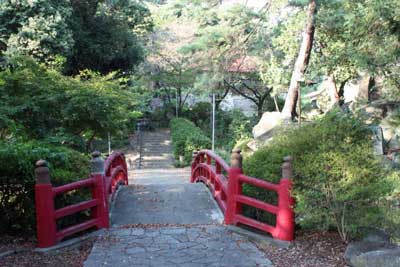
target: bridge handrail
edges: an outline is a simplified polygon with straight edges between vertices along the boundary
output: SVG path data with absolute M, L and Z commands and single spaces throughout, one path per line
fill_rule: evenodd
M 204 162 L 204 155 L 208 156 L 207 157 L 207 161 L 213 159 L 215 160 L 216 165 L 220 165 L 222 169 L 223 169 L 227 172 L 229 171 L 230 167 L 222 158 L 212 151 L 210 150 L 199 150 L 201 151 L 194 152 L 194 162 L 196 162 L 196 160 L 199 160 L 199 162 Z
M 294 238 L 294 229 L 295 225 L 294 218 L 294 199 L 289 195 L 292 187 L 291 172 L 291 157 L 285 157 L 282 167 L 282 178 L 278 184 L 272 183 L 256 178 L 244 175 L 242 172 L 242 159 L 240 150 L 236 150 L 232 151 L 230 166 L 221 158 L 213 152 L 209 150 L 202 150 L 193 153 L 191 182 L 204 182 L 209 188 L 224 214 L 226 224 L 243 224 L 270 233 L 274 238 L 286 241 L 292 241 Z M 273 205 L 257 199 L 242 194 L 242 184 L 249 184 L 256 187 L 271 191 L 275 191 L 278 196 L 278 205 Z M 276 215 L 276 225 L 274 226 L 256 220 L 243 215 L 242 208 L 242 204 L 263 210 Z M 221 173 L 221 167 L 227 172 L 227 178 Z M 215 166 L 212 165 L 212 159 L 215 163 Z
M 93 227 L 100 228 L 109 228 L 109 202 L 112 198 L 119 183 L 128 184 L 127 167 L 124 155 L 119 152 L 115 152 L 108 157 L 105 161 L 102 160 L 99 152 L 93 152 L 91 161 L 92 169 L 89 178 L 84 179 L 74 182 L 56 187 L 52 186 L 50 178 L 50 172 L 46 161 L 40 160 L 36 163 L 35 176 L 36 176 L 35 193 L 35 199 L 37 230 L 38 248 L 44 248 L 53 246 L 66 237 Z M 73 190 L 77 190 L 83 188 L 91 188 L 92 195 L 90 199 L 64 207 L 59 209 L 55 209 L 54 200 L 56 196 Z M 62 218 L 87 209 L 91 209 L 91 219 L 81 223 L 59 230 L 57 230 L 57 220 Z
M 128 185 L 128 170 L 126 160 L 124 154 L 121 152 L 115 151 L 105 159 L 104 164 L 104 174 L 105 178 L 106 190 L 108 197 L 110 203 L 114 198 L 116 190 L 120 184 Z
M 89 179 L 85 179 L 74 182 L 56 187 L 52 188 L 54 196 L 56 196 L 66 192 L 78 189 L 85 187 L 88 187 L 94 184 L 95 182 L 93 178 L 87 178 Z

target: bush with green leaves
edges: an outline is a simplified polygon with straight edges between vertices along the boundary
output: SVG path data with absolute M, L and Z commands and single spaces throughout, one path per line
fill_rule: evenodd
M 72 182 L 88 177 L 89 171 L 89 159 L 80 153 L 64 147 L 58 147 L 36 141 L 24 142 L 8 142 L 0 141 L 0 233 L 31 233 L 35 231 L 35 226 L 36 222 L 35 217 L 34 189 L 35 181 L 34 174 L 35 162 L 40 159 L 44 159 L 48 161 L 51 174 L 51 183 L 55 186 Z M 80 194 L 69 194 L 72 195 L 56 199 L 56 206 L 59 207 L 81 200 L 88 195 Z M 78 218 L 70 218 L 70 223 Z
M 210 148 L 211 144 L 211 140 L 202 132 L 200 128 L 196 127 L 192 122 L 186 119 L 182 118 L 175 118 L 170 121 L 171 136 L 173 148 L 173 152 L 176 159 L 179 159 L 179 156 L 184 156 L 184 164 L 190 164 L 193 151 L 202 149 L 206 149 Z
M 216 111 L 216 126 L 215 130 L 216 142 L 216 147 L 226 150 L 228 154 L 238 141 L 250 138 L 252 128 L 256 123 L 256 117 L 248 117 L 240 110 L 236 109 L 229 111 L 219 110 Z M 193 122 L 197 126 L 202 129 L 207 136 L 211 137 L 211 104 L 207 102 L 200 102 L 184 111 L 182 116 Z
M 112 75 L 102 76 L 90 71 L 83 72 L 74 78 L 64 76 L 54 70 L 50 70 L 43 66 L 36 63 L 31 58 L 20 57 L 10 60 L 10 67 L 0 72 L 0 100 L 2 104 L 0 119 L 0 138 L 9 138 L 26 136 L 26 139 L 45 139 L 49 143 L 66 145 L 81 151 L 89 151 L 93 140 L 100 138 L 106 139 L 108 132 L 113 136 L 127 136 L 128 129 L 132 130 L 135 119 L 141 115 L 137 110 L 137 98 L 135 94 L 121 87 L 119 80 Z
M 293 156 L 294 180 L 294 187 L 293 194 L 296 200 L 297 223 L 304 228 L 327 230 L 336 229 L 343 240 L 348 240 L 373 227 L 385 227 L 382 223 L 384 216 L 384 210 L 380 204 L 391 193 L 393 181 L 400 178 L 387 179 L 397 175 L 383 165 L 380 159 L 375 156 L 372 147 L 371 132 L 363 122 L 349 114 L 338 112 L 331 112 L 317 121 L 300 127 L 296 126 L 284 129 L 281 133 L 276 134 L 272 142 L 244 160 L 244 170 L 246 174 L 277 183 L 281 177 L 281 170 L 282 158 L 287 155 Z M 269 202 L 276 202 L 276 195 L 250 186 L 245 186 L 244 193 Z M 271 217 L 262 215 L 253 210 L 247 209 L 248 215 L 264 217 L 260 218 L 271 222 Z

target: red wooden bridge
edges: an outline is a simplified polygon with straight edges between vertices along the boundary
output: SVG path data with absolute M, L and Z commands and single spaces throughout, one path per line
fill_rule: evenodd
M 207 185 L 224 215 L 224 224 L 246 225 L 268 233 L 278 240 L 290 241 L 294 240 L 294 217 L 293 206 L 294 202 L 290 194 L 292 184 L 291 177 L 291 161 L 289 157 L 285 158 L 282 167 L 282 178 L 278 185 L 244 175 L 242 171 L 242 158 L 239 150 L 233 150 L 230 165 L 213 152 L 208 150 L 194 152 L 191 168 L 191 183 L 202 182 Z M 109 212 L 110 204 L 115 198 L 115 193 L 120 185 L 128 185 L 128 172 L 124 154 L 115 151 L 103 161 L 100 154 L 95 152 L 91 161 L 92 171 L 88 178 L 76 182 L 56 187 L 51 185 L 49 169 L 46 162 L 42 160 L 38 161 L 35 172 L 36 176 L 35 196 L 36 208 L 38 246 L 42 248 L 51 247 L 67 237 L 91 228 L 110 228 Z M 77 190 L 87 187 L 91 189 L 91 199 L 65 207 L 55 210 L 54 200 L 57 195 L 64 194 L 73 190 Z M 273 205 L 242 194 L 242 184 L 248 184 L 262 189 L 276 192 L 278 196 L 278 205 Z M 276 216 L 276 225 L 270 225 L 252 218 L 246 217 L 243 213 L 242 204 L 263 210 Z M 92 215 L 87 221 L 62 229 L 57 230 L 57 220 L 62 218 L 89 209 Z

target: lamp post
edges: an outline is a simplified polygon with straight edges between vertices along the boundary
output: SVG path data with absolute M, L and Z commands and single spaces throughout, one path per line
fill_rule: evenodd
M 214 151 L 215 147 L 215 93 L 213 93 L 212 96 L 212 151 Z
M 178 104 L 179 106 L 178 101 L 178 88 L 176 88 L 176 108 L 175 106 L 176 110 L 176 115 L 177 119 L 179 115 L 178 113 L 179 109 Z
M 111 155 L 111 136 L 109 131 L 108 134 L 108 154 Z

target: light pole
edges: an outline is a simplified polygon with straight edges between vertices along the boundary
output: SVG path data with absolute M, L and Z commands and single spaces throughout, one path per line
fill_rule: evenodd
M 214 151 L 215 147 L 215 93 L 213 93 L 212 96 L 212 151 Z
M 111 155 L 111 136 L 109 131 L 108 134 L 108 154 Z
M 176 88 L 176 115 L 177 119 L 179 115 L 178 113 L 179 109 L 178 104 L 178 88 Z

